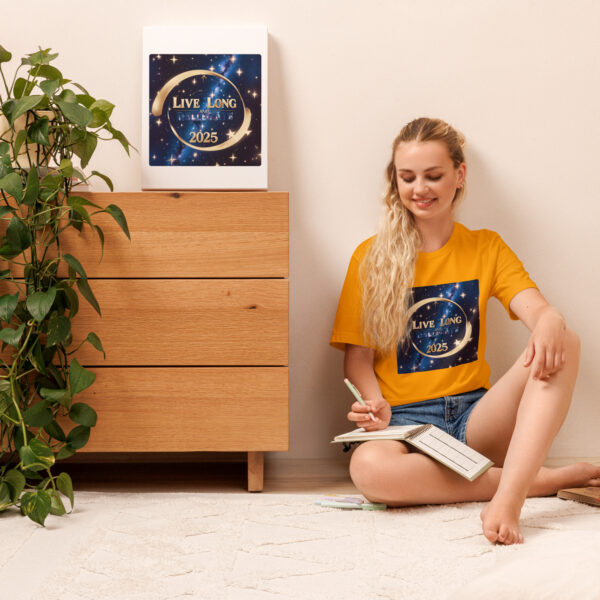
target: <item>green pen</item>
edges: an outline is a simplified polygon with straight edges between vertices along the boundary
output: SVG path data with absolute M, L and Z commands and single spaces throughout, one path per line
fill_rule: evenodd
M 349 380 L 345 377 L 344 382 L 350 390 L 356 399 L 361 405 L 367 407 L 359 391 Z M 370 410 L 368 413 L 372 421 L 375 423 L 376 419 Z

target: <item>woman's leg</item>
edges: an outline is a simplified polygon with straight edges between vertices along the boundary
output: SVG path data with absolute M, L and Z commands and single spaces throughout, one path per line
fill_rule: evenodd
M 361 493 L 372 502 L 383 502 L 393 507 L 491 500 L 496 493 L 501 479 L 503 468 L 492 467 L 474 481 L 470 482 L 426 455 L 410 451 L 404 443 L 391 440 L 365 441 L 355 449 L 351 458 L 350 471 L 353 482 Z M 585 463 L 578 463 L 564 467 L 552 469 L 542 467 L 536 475 L 528 491 L 528 497 L 554 495 L 559 489 L 571 487 L 600 486 L 600 467 Z
M 506 469 L 493 467 L 473 482 L 469 482 L 426 456 L 410 452 L 403 443 L 392 441 L 365 442 L 355 450 L 350 465 L 350 473 L 357 488 L 370 500 L 384 502 L 392 506 L 471 501 L 493 500 L 482 515 L 485 536 L 492 541 L 512 543 L 522 540 L 518 527 L 518 517 L 525 497 L 551 495 L 561 488 L 600 485 L 600 468 L 584 462 L 557 469 L 548 469 L 541 467 L 551 444 L 567 413 L 576 376 L 579 348 L 577 336 L 570 334 L 567 363 L 563 369 L 547 381 L 536 381 L 529 378 L 529 369 L 522 367 L 523 355 L 515 364 L 479 402 L 470 416 L 467 427 L 467 440 L 470 445 Z
M 534 380 L 530 375 L 529 369 L 522 366 L 523 355 L 509 371 L 482 399 L 470 416 L 467 426 L 468 444 L 504 466 L 497 492 L 482 513 L 483 530 L 488 540 L 511 544 L 523 540 L 517 524 L 520 512 L 531 485 L 540 469 L 555 438 L 568 412 L 577 374 L 579 359 L 579 338 L 570 331 L 567 337 L 567 362 L 561 370 L 545 380 Z

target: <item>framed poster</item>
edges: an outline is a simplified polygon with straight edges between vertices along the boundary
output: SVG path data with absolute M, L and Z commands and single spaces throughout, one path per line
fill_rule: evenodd
M 196 190 L 233 189 L 267 189 L 267 30 L 265 26 L 242 27 L 145 27 L 143 31 L 142 160 L 142 189 L 192 189 Z

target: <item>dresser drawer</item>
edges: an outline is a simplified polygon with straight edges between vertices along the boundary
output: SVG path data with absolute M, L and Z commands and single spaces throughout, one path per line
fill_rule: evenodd
M 76 401 L 86 402 L 98 412 L 98 420 L 87 445 L 78 452 L 172 452 L 209 451 L 288 451 L 289 428 L 288 405 L 288 367 L 232 367 L 136 368 L 110 368 L 91 369 L 98 375 L 95 384 L 76 396 Z
M 136 366 L 199 365 L 288 365 L 288 280 L 269 279 L 143 280 L 116 279 L 112 280 L 92 280 L 90 284 L 102 310 L 102 319 L 86 301 L 81 301 L 80 310 L 73 322 L 74 342 L 79 343 L 91 330 L 98 334 L 106 351 L 106 359 L 89 344 L 84 344 L 77 355 L 79 362 L 87 365 L 132 365 Z
M 105 251 L 101 262 L 101 247 L 96 235 L 86 226 L 81 234 L 73 230 L 61 244 L 62 251 L 74 255 L 84 265 L 88 277 L 165 278 L 176 277 L 261 277 L 288 278 L 288 194 L 280 192 L 250 193 L 237 192 L 201 193 L 146 193 L 85 194 L 89 200 L 101 206 L 116 204 L 124 211 L 131 234 L 131 242 L 127 239 L 111 216 L 101 213 L 94 215 L 94 222 L 102 228 L 105 236 Z

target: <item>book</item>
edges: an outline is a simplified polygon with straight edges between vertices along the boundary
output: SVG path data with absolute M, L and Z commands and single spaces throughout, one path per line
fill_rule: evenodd
M 314 502 L 317 505 L 334 508 L 366 510 L 386 510 L 387 505 L 382 503 L 372 503 L 362 498 L 351 496 L 341 496 L 336 494 L 332 494 L 326 496 L 323 498 Z
M 373 431 L 366 431 L 361 428 L 336 436 L 331 443 L 343 443 L 347 445 L 353 442 L 359 442 L 371 440 L 395 440 L 404 441 L 472 482 L 494 464 L 489 459 L 435 426 L 430 424 L 423 425 L 391 426 L 385 429 Z
M 585 488 L 580 488 L 562 489 L 557 492 L 557 496 L 562 499 L 569 500 L 573 500 L 588 504 L 595 506 L 600 506 L 600 487 L 587 487 Z

